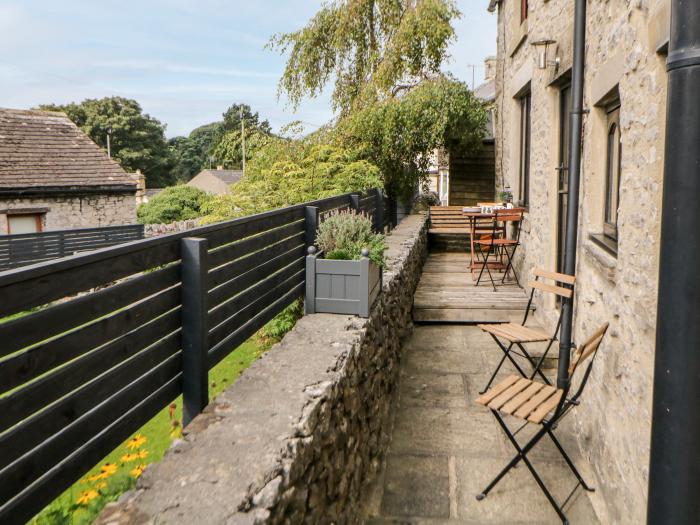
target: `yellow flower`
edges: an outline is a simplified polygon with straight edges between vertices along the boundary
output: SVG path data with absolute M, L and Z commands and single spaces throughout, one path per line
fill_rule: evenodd
M 140 450 L 138 453 L 134 454 L 138 459 L 145 459 L 149 454 L 150 453 L 146 450 Z
M 108 477 L 112 475 L 118 470 L 118 466 L 116 464 L 112 463 L 107 463 L 101 466 L 101 479 L 107 478 Z
M 146 467 L 146 465 L 142 464 L 140 464 L 130 471 L 130 473 L 134 478 L 138 478 L 143 472 Z
M 127 462 L 131 462 L 141 457 L 137 454 L 133 454 L 129 453 L 121 457 L 121 461 L 126 463 Z
M 95 489 L 100 490 L 107 487 L 107 483 L 105 482 L 101 482 L 96 484 L 95 485 Z
M 131 450 L 135 450 L 141 447 L 145 443 L 147 442 L 147 438 L 141 434 L 137 434 L 127 442 L 127 448 Z
M 97 498 L 99 495 L 97 491 L 91 489 L 86 491 L 82 491 L 76 501 L 80 505 L 86 505 L 93 499 Z

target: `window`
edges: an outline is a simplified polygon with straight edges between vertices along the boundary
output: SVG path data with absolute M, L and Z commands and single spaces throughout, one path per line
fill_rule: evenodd
M 520 0 L 521 2 L 520 21 L 523 22 L 527 19 L 528 15 L 528 0 Z
M 42 230 L 42 214 L 36 213 L 26 213 L 24 214 L 12 214 L 7 216 L 8 222 L 8 234 L 21 234 L 41 232 Z
M 604 217 L 604 236 L 617 243 L 618 237 L 618 214 L 621 165 L 621 145 L 620 122 L 620 103 L 618 99 L 606 107 L 607 117 L 606 171 Z
M 522 206 L 527 207 L 529 203 L 530 175 L 530 156 L 531 134 L 531 93 L 528 93 L 519 99 L 520 109 L 520 162 L 519 185 L 519 200 Z

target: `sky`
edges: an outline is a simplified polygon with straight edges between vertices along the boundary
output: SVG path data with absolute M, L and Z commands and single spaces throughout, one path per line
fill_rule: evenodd
M 303 102 L 295 114 L 277 94 L 277 82 L 284 68 L 284 57 L 264 47 L 272 34 L 300 29 L 322 4 L 320 0 L 139 0 L 104 1 L 94 0 L 0 0 L 0 107 L 26 109 L 45 103 L 64 103 L 108 96 L 121 96 L 136 99 L 145 111 L 166 125 L 166 136 L 186 135 L 197 126 L 220 119 L 226 108 L 233 103 L 248 103 L 277 129 L 294 120 L 302 120 L 309 131 L 333 118 L 328 94 Z M 451 59 L 444 68 L 471 85 L 473 72 L 477 86 L 484 78 L 483 59 L 496 51 L 496 17 L 486 11 L 488 0 L 457 0 L 463 15 L 455 24 L 457 40 L 450 48 Z

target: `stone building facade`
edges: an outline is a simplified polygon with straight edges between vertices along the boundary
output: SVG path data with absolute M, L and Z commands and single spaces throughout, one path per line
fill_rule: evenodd
M 581 407 L 574 415 L 581 453 L 598 489 L 592 496 L 596 510 L 603 523 L 640 523 L 645 521 L 649 455 L 664 143 L 666 87 L 665 56 L 668 44 L 669 0 L 590 0 L 588 4 L 585 60 L 584 119 L 574 333 L 577 342 L 605 321 L 611 322 L 610 336 L 600 352 Z M 497 191 L 509 184 L 515 199 L 527 207 L 517 268 L 524 283 L 534 267 L 557 270 L 561 265 L 566 196 L 568 123 L 570 102 L 574 2 L 570 0 L 492 0 L 490 9 L 498 11 L 498 43 L 496 148 Z M 552 329 L 560 313 L 554 299 L 538 303 L 537 317 L 542 324 Z
M 56 230 L 135 224 L 137 198 L 143 191 L 143 176 L 139 174 L 128 174 L 62 113 L 44 111 L 0 109 L 0 234 L 27 233 Z

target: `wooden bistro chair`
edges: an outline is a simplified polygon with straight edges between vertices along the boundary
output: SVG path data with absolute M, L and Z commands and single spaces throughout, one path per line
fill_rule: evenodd
M 570 380 L 586 359 L 591 358 L 574 395 L 570 397 L 571 380 L 565 389 L 558 389 L 550 385 L 513 375 L 508 377 L 475 400 L 476 403 L 489 408 L 517 452 L 515 456 L 484 490 L 476 496 L 476 500 L 482 501 L 510 469 L 514 467 L 522 460 L 564 524 L 569 524 L 563 509 L 580 485 L 589 492 L 594 490 L 585 481 L 553 433 L 561 420 L 577 405 L 591 372 L 595 357 L 608 327 L 606 322 L 575 351 L 568 370 Z M 559 505 L 526 455 L 545 435 L 549 436 L 577 480 L 577 484 L 563 502 Z M 530 423 L 541 427 L 528 442 L 521 446 L 515 438 L 516 434 Z M 510 416 L 525 422 L 514 432 L 510 431 L 504 420 L 504 416 Z
M 495 210 L 492 222 L 492 235 L 476 239 L 474 242 L 479 249 L 476 253 L 482 252 L 483 260 L 478 263 L 481 268 L 476 284 L 478 286 L 486 269 L 495 292 L 497 287 L 491 271 L 491 267 L 502 269 L 504 273 L 500 283 L 503 284 L 512 267 L 512 262 L 515 252 L 520 244 L 519 240 L 524 210 L 520 208 Z M 514 226 L 512 238 L 508 238 L 507 232 L 509 223 Z M 517 275 L 513 272 L 517 285 L 520 286 Z M 493 253 L 491 264 L 488 260 Z
M 560 297 L 569 298 L 573 297 L 573 286 L 575 282 L 575 276 L 548 271 L 540 268 L 533 269 L 534 280 L 529 283 L 531 291 L 523 319 L 520 324 L 514 323 L 482 324 L 476 325 L 483 331 L 489 333 L 504 354 L 485 387 L 479 394 L 486 392 L 498 374 L 506 359 L 509 359 L 519 373 L 524 377 L 528 377 L 511 354 L 515 354 L 528 360 L 533 369 L 529 378 L 533 379 L 537 374 L 549 385 L 549 381 L 539 369 L 556 339 L 561 323 L 562 312 L 551 335 L 541 330 L 525 326 L 531 310 L 535 292 L 537 290 Z M 544 352 L 536 363 L 523 345 L 530 343 L 540 343 L 543 341 L 548 343 Z M 544 279 L 555 282 L 553 284 L 544 283 Z M 519 351 L 514 350 L 515 345 Z

